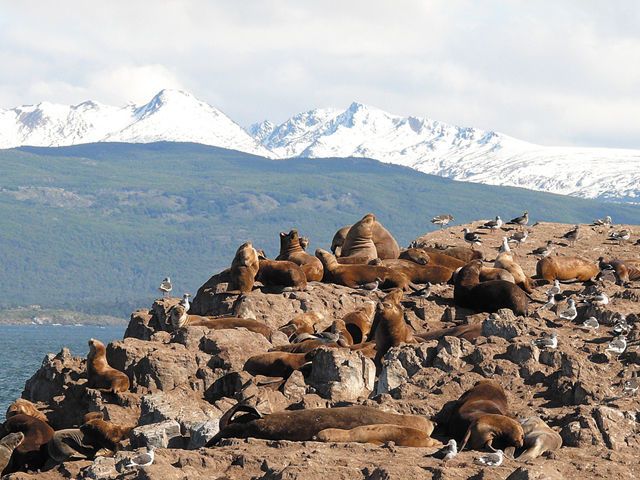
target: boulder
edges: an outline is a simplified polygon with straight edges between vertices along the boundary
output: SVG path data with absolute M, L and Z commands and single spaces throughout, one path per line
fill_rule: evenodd
M 153 446 L 157 448 L 184 448 L 184 440 L 181 434 L 180 424 L 174 420 L 168 420 L 162 422 L 139 426 L 132 431 L 131 437 L 131 441 L 133 448 L 144 447 L 148 447 Z
M 372 360 L 366 357 L 357 351 L 353 352 L 345 349 L 321 348 L 316 353 L 313 359 L 311 374 L 308 379 L 308 383 L 323 397 L 335 402 L 345 401 L 354 402 L 360 398 L 366 398 L 373 390 L 375 379 L 375 366 Z

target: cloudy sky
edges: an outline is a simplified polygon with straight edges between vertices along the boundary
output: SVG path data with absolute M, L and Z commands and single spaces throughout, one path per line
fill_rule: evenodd
M 324 106 L 346 107 L 354 99 L 399 114 L 425 116 L 457 124 L 497 130 L 535 143 L 640 148 L 640 2 L 611 0 L 495 0 L 365 0 L 313 1 L 309 0 L 183 1 L 156 0 L 62 1 L 0 2 L 0 109 L 45 100 L 73 104 L 89 99 L 112 104 L 148 101 L 160 88 L 181 88 L 214 105 L 243 125 L 267 118 L 280 122 L 296 112 Z

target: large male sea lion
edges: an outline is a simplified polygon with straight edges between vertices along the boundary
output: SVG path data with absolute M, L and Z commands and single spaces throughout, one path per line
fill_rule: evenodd
M 368 301 L 361 307 L 356 310 L 345 315 L 342 319 L 344 321 L 346 330 L 349 332 L 354 344 L 358 344 L 366 341 L 371 331 L 375 315 L 376 307 L 376 303 L 372 301 Z
M 507 446 L 522 447 L 524 439 L 524 433 L 520 424 L 514 419 L 509 417 L 507 397 L 501 385 L 493 380 L 480 380 L 471 389 L 464 393 L 456 403 L 449 419 L 449 431 L 451 435 L 459 439 L 464 435 L 461 451 L 469 440 L 473 449 L 487 448 L 494 449 L 493 442 L 498 439 L 505 441 Z
M 307 288 L 307 280 L 303 269 L 296 263 L 289 261 L 280 261 L 267 259 L 261 255 L 259 262 L 259 269 L 255 279 L 259 281 L 266 287 L 276 287 L 302 291 Z
M 399 256 L 400 259 L 408 260 L 421 265 L 437 265 L 448 268 L 452 270 L 455 270 L 464 266 L 467 262 L 441 252 L 431 251 L 427 252 L 424 248 L 409 248 L 402 251 Z
M 398 346 L 404 343 L 417 343 L 404 319 L 403 309 L 400 303 L 402 296 L 402 290 L 396 289 L 383 298 L 383 300 L 378 304 L 375 319 L 375 330 L 376 356 L 374 362 L 379 369 L 382 357 L 387 353 L 390 348 Z
M 537 275 L 548 282 L 552 282 L 556 280 L 564 281 L 568 282 L 573 281 L 585 282 L 595 277 L 599 272 L 599 268 L 594 262 L 578 257 L 554 256 L 556 257 L 546 257 L 538 261 L 536 268 Z
M 362 263 L 366 263 L 371 260 L 378 258 L 377 250 L 373 240 L 373 229 L 375 222 L 375 216 L 372 214 L 368 214 L 350 228 L 348 233 L 342 246 L 341 254 L 340 258 L 345 259 L 350 257 L 360 259 Z
M 290 353 L 279 351 L 274 351 L 255 355 L 247 359 L 242 369 L 253 376 L 260 375 L 271 377 L 277 377 L 288 378 L 294 371 L 299 369 L 311 360 L 306 357 L 313 353 Z
M 398 259 L 400 252 L 400 248 L 397 242 L 391 233 L 376 219 L 374 223 L 373 232 L 373 241 L 376 248 L 377 257 L 384 260 L 387 259 Z
M 5 436 L 0 439 L 0 475 L 3 471 L 9 463 L 10 460 L 15 449 L 25 438 L 23 432 L 14 432 L 16 433 L 11 433 Z
M 425 431 L 433 432 L 433 423 L 426 418 L 416 415 L 404 415 L 387 412 L 373 407 L 358 405 L 345 407 L 308 409 L 276 412 L 271 414 L 262 416 L 243 404 L 237 404 L 220 418 L 220 432 L 208 442 L 206 446 L 212 446 L 224 438 L 255 438 L 275 440 L 306 441 L 312 440 L 320 431 L 331 428 L 345 429 L 349 430 L 364 425 L 387 424 L 412 427 Z M 239 411 L 251 411 L 234 422 L 233 416 Z
M 452 277 L 454 270 L 444 266 L 427 264 L 423 265 L 407 260 L 399 259 L 382 260 L 383 265 L 395 271 L 399 271 L 405 275 L 414 283 L 421 284 L 430 283 L 434 284 L 447 283 Z
M 202 326 L 212 330 L 223 330 L 240 328 L 244 328 L 248 330 L 262 335 L 269 340 L 272 338 L 273 330 L 268 326 L 260 321 L 238 317 L 209 317 L 194 315 L 186 315 L 180 323 L 173 328 L 185 328 L 191 326 Z
M 316 249 L 316 255 L 323 264 L 325 272 L 326 281 L 354 288 L 358 288 L 365 285 L 378 282 L 382 288 L 400 288 L 405 289 L 411 283 L 409 278 L 401 272 L 394 271 L 388 267 L 376 265 L 347 265 L 339 264 L 335 257 L 330 253 L 321 249 Z
M 352 225 L 348 225 L 339 229 L 334 235 L 331 246 L 331 251 L 336 257 L 340 257 L 342 254 L 342 248 L 347 235 Z
M 259 269 L 259 263 L 258 254 L 251 242 L 245 242 L 237 250 L 230 269 L 230 281 L 228 287 L 229 292 L 249 293 L 253 288 L 254 282 Z
M 494 263 L 494 268 L 501 268 L 508 271 L 514 277 L 515 283 L 527 293 L 533 293 L 533 282 L 524 272 L 521 266 L 514 260 L 513 255 L 509 252 L 501 252 L 497 257 Z
M 47 417 L 43 413 L 39 411 L 35 404 L 27 400 L 22 398 L 17 398 L 8 408 L 6 414 L 6 418 L 9 418 L 13 416 L 18 414 L 22 414 L 29 415 L 38 419 L 44 422 L 48 422 Z
M 407 426 L 403 426 L 387 424 L 377 424 L 375 425 L 366 425 L 357 427 L 350 429 L 344 429 L 332 428 L 321 430 L 314 439 L 324 442 L 338 442 L 347 443 L 351 442 L 362 443 L 371 443 L 377 445 L 381 445 L 392 440 L 397 446 L 420 447 L 430 447 L 442 445 L 440 442 L 430 437 L 430 432 Z
M 454 301 L 456 305 L 482 312 L 494 312 L 502 308 L 509 308 L 517 315 L 528 315 L 528 299 L 526 293 L 513 283 L 500 280 L 480 282 L 480 270 L 483 263 L 479 260 L 474 260 L 463 267 L 456 277 L 454 285 Z
M 482 260 L 483 256 L 482 252 L 472 249 L 468 247 L 460 246 L 451 246 L 443 248 L 442 249 L 438 248 L 424 246 L 419 248 L 424 249 L 428 253 L 439 253 L 444 254 L 450 256 L 467 263 L 473 260 Z
M 7 419 L 3 425 L 4 429 L 7 433 L 13 433 L 20 432 L 24 434 L 24 438 L 14 449 L 8 465 L 5 467 L 4 474 L 15 472 L 21 470 L 37 470 L 43 467 L 48 457 L 47 452 L 47 444 L 53 436 L 54 430 L 45 422 L 29 415 L 21 414 L 17 414 Z
M 101 414 L 86 416 L 84 424 L 79 427 L 84 436 L 86 442 L 100 449 L 106 449 L 116 453 L 120 447 L 120 442 L 127 438 L 134 427 L 120 425 L 104 420 Z
M 106 356 L 106 348 L 104 344 L 98 340 L 92 338 L 88 342 L 90 349 L 87 358 L 87 372 L 88 380 L 87 387 L 96 389 L 110 391 L 114 393 L 129 391 L 130 383 L 128 376 L 124 373 L 111 367 L 108 363 Z
M 321 281 L 323 277 L 323 266 L 319 259 L 305 252 L 301 245 L 299 236 L 297 230 L 293 229 L 288 233 L 280 232 L 280 252 L 276 260 L 284 260 L 293 262 L 299 265 L 304 272 L 307 281 Z

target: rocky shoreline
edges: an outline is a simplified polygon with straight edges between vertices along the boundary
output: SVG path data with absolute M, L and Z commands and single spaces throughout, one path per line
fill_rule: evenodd
M 40 369 L 27 382 L 22 396 L 41 407 L 54 430 L 80 425 L 85 412 L 101 412 L 114 423 L 134 426 L 127 448 L 110 457 L 64 463 L 40 474 L 12 473 L 9 479 L 134 478 L 124 466 L 135 448 L 157 446 L 155 463 L 137 471 L 138 478 L 159 479 L 190 478 L 251 479 L 396 479 L 563 479 L 580 475 L 586 478 L 634 478 L 640 476 L 640 396 L 623 394 L 623 382 L 640 369 L 639 331 L 640 291 L 638 281 L 621 287 L 606 275 L 595 285 L 612 299 L 607 308 L 580 306 L 578 320 L 596 315 L 602 324 L 598 332 L 586 332 L 575 323 L 559 321 L 552 310 L 517 318 L 509 309 L 490 314 L 478 313 L 454 306 L 452 285 L 433 285 L 429 297 L 405 295 L 403 302 L 405 320 L 416 332 L 469 323 L 481 323 L 481 336 L 472 342 L 454 336 L 392 348 L 386 355 L 377 381 L 373 362 L 360 352 L 346 349 L 323 349 L 313 357 L 309 376 L 296 370 L 285 382 L 248 374 L 243 368 L 248 358 L 289 342 L 286 335 L 276 332 L 271 339 L 245 329 L 213 330 L 196 326 L 173 330 L 167 314 L 178 298 L 158 299 L 151 308 L 134 311 L 123 339 L 107 346 L 109 365 L 128 374 L 131 390 L 117 395 L 86 388 L 86 359 L 73 357 L 68 350 L 46 356 Z M 214 448 L 203 447 L 218 431 L 219 418 L 240 399 L 251 399 L 261 412 L 361 404 L 401 413 L 423 415 L 439 423 L 433 437 L 446 444 L 447 405 L 483 378 L 498 380 L 507 393 L 511 409 L 519 418 L 538 415 L 563 437 L 563 448 L 526 463 L 507 458 L 499 468 L 474 465 L 475 451 L 464 451 L 446 464 L 430 455 L 437 449 L 359 444 L 226 439 Z M 379 301 L 383 293 L 312 281 L 305 291 L 271 293 L 258 289 L 242 296 L 227 294 L 224 274 L 212 276 L 197 292 L 189 313 L 212 316 L 229 315 L 258 319 L 276 331 L 301 312 L 317 312 L 323 317 L 319 332 L 368 301 Z M 593 260 L 603 255 L 637 259 L 640 246 L 606 241 L 606 232 L 586 227 L 583 238 L 573 248 L 558 239 L 571 226 L 545 223 L 532 227 L 529 240 L 514 252 L 527 274 L 535 273 L 535 258 L 527 253 L 554 238 L 561 254 L 577 254 Z M 627 351 L 619 357 L 606 352 L 615 313 L 624 314 L 632 327 Z M 458 226 L 425 235 L 418 240 L 431 244 L 463 245 Z M 502 235 L 489 233 L 480 248 L 486 259 L 493 260 Z M 550 329 L 558 334 L 558 349 L 546 350 L 531 343 Z M 573 293 L 592 293 L 594 285 L 577 283 L 564 286 Z M 545 302 L 544 287 L 538 287 L 532 295 L 534 311 Z

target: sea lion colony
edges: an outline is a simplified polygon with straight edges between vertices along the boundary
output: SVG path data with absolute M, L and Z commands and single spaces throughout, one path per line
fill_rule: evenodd
M 522 369 L 536 369 L 527 363 L 529 355 L 547 364 L 567 360 L 554 358 L 553 332 L 567 327 L 582 331 L 602 329 L 591 361 L 619 370 L 622 379 L 619 395 L 633 398 L 638 388 L 634 364 L 638 364 L 635 316 L 612 313 L 604 287 L 616 288 L 619 300 L 638 302 L 638 246 L 627 246 L 624 258 L 585 258 L 571 253 L 580 236 L 567 243 L 565 235 L 537 239 L 548 246 L 527 252 L 519 240 L 511 250 L 510 233 L 524 232 L 525 221 L 477 234 L 481 244 L 494 243 L 498 252 L 483 254 L 477 249 L 460 246 L 465 240 L 456 228 L 438 231 L 440 243 L 428 236 L 415 240 L 409 248 L 400 250 L 394 238 L 370 213 L 354 225 L 337 231 L 331 248 L 343 258 L 318 248 L 315 256 L 306 253 L 296 230 L 280 234 L 281 250 L 277 260 L 270 260 L 249 241 L 239 247 L 229 269 L 219 274 L 202 287 L 191 306 L 187 295 L 180 303 L 168 298 L 155 302 L 160 307 L 155 334 L 188 345 L 192 330 L 202 332 L 201 348 L 208 332 L 242 329 L 263 339 L 265 349 L 247 352 L 241 365 L 228 367 L 228 374 L 218 380 L 212 403 L 227 405 L 214 430 L 200 444 L 216 450 L 229 438 L 349 443 L 392 444 L 426 449 L 424 454 L 437 461 L 439 449 L 453 438 L 458 448 L 507 452 L 504 462 L 514 466 L 552 452 L 561 457 L 562 438 L 558 432 L 575 420 L 570 417 L 549 427 L 542 412 L 522 409 L 521 391 L 512 391 L 500 381 L 501 361 L 490 367 L 477 352 L 465 360 L 445 358 L 458 350 L 521 337 L 531 323 L 542 337 L 513 347 Z M 28 400 L 20 399 L 10 406 L 0 436 L 0 449 L 3 472 L 55 470 L 60 463 L 112 457 L 135 445 L 158 446 L 151 436 L 141 443 L 134 430 L 144 416 L 134 394 L 162 390 L 162 371 L 151 372 L 157 379 L 143 378 L 100 341 L 90 339 L 90 352 L 82 367 L 86 383 L 66 378 L 61 386 L 83 390 L 73 395 L 99 395 L 98 411 L 76 412 L 76 423 L 68 424 L 69 415 L 55 410 L 52 398 L 34 398 L 49 410 L 44 413 Z M 460 394 L 450 398 L 430 416 L 392 413 L 375 404 L 391 394 L 401 400 L 405 377 L 398 382 L 392 371 L 403 351 L 423 354 L 422 369 L 444 362 L 443 370 L 461 373 Z M 280 296 L 291 303 L 330 283 L 362 300 L 336 319 L 308 308 L 275 325 L 269 314 L 257 316 L 247 301 L 255 291 Z M 264 392 L 281 395 L 295 386 L 327 398 L 344 399 L 353 406 L 298 404 L 275 410 Z M 327 365 L 338 355 L 359 359 L 364 377 L 358 396 L 349 397 L 351 377 L 336 375 L 327 391 L 321 382 L 337 364 Z M 442 305 L 446 321 L 419 329 L 411 318 L 416 306 Z M 608 226 L 593 225 L 589 234 L 603 246 L 615 242 Z M 231 312 L 216 316 L 202 299 L 206 295 Z M 562 394 L 572 405 L 585 387 L 578 383 Z M 562 315 L 569 300 L 580 307 L 569 324 Z M 526 237 L 544 236 L 543 224 L 528 228 Z M 456 464 L 451 452 L 446 457 L 449 466 Z M 529 376 L 532 382 L 539 381 L 534 370 Z M 416 367 L 404 377 L 418 376 Z M 474 367 L 465 374 L 464 361 Z M 552 243 L 556 251 L 544 254 Z M 216 359 L 216 348 L 207 351 Z M 519 317 L 508 316 L 506 308 Z M 225 363 L 221 355 L 215 362 Z

